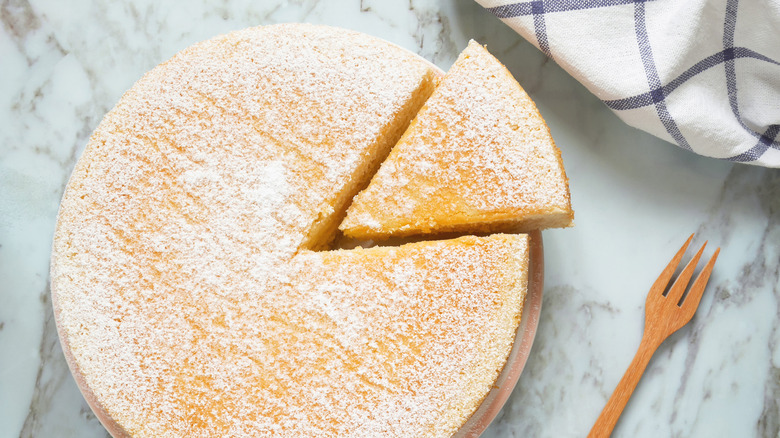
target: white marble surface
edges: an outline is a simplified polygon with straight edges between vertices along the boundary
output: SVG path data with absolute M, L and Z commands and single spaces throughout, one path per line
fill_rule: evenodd
M 377 35 L 414 51 L 446 69 L 471 37 L 482 42 L 508 66 L 538 105 L 561 149 L 570 178 L 577 227 L 545 232 L 546 284 L 541 320 L 531 358 L 509 402 L 484 436 L 584 437 L 634 354 L 642 333 L 645 293 L 663 266 L 691 232 L 697 232 L 696 245 L 707 239 L 723 251 L 693 323 L 671 337 L 657 352 L 613 436 L 648 437 L 780 437 L 780 172 L 700 158 L 622 124 L 603 104 L 511 30 L 470 1 L 234 1 L 197 1 L 180 3 L 145 0 L 125 4 L 105 1 L 7 0 L 0 5 L 0 437 L 106 437 L 106 433 L 82 399 L 63 359 L 53 322 L 48 287 L 48 270 L 51 240 L 59 198 L 76 159 L 100 118 L 142 73 L 192 43 L 228 31 L 259 24 L 299 21 L 337 25 Z

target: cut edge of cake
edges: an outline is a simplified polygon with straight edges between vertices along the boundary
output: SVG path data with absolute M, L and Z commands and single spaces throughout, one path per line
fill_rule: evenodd
M 364 157 L 364 162 L 356 168 L 349 181 L 348 185 L 344 186 L 330 205 L 332 213 L 323 217 L 314 223 L 301 247 L 306 249 L 317 250 L 327 250 L 336 237 L 339 225 L 346 218 L 348 208 L 357 194 L 366 188 L 384 160 L 386 159 L 394 145 L 398 142 L 416 115 L 433 92 L 442 73 L 438 68 L 432 67 L 421 80 L 419 86 L 405 103 L 394 119 L 388 123 L 372 147 L 369 156 Z

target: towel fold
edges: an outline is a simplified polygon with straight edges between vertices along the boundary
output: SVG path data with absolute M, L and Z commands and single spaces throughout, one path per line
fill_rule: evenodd
M 599 98 L 626 123 L 701 155 L 769 167 L 780 167 L 780 0 L 564 0 L 476 0 L 555 61 Z

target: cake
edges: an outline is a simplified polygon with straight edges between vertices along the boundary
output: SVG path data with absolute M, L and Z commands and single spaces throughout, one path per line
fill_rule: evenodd
M 509 355 L 521 315 L 528 281 L 528 236 L 499 234 L 363 249 L 327 250 L 350 201 L 368 181 L 436 87 L 442 73 L 428 62 L 387 42 L 355 32 L 322 26 L 290 24 L 245 29 L 196 44 L 146 74 L 126 93 L 95 130 L 70 179 L 61 204 L 53 245 L 51 283 L 56 322 L 67 361 L 88 403 L 114 437 L 331 436 L 450 436 L 469 419 L 491 388 Z
M 573 218 L 567 179 L 559 151 L 534 103 L 504 66 L 481 45 L 472 40 L 425 104 L 365 190 L 356 197 L 340 227 L 346 236 L 361 239 L 383 239 L 388 237 L 447 232 L 469 232 L 522 231 L 569 226 Z

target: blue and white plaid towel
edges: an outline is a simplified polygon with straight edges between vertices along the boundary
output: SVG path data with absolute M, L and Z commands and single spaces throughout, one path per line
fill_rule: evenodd
M 701 155 L 770 167 L 780 166 L 780 0 L 530 0 L 524 1 L 476 0 L 554 60 L 598 97 L 625 122 Z

